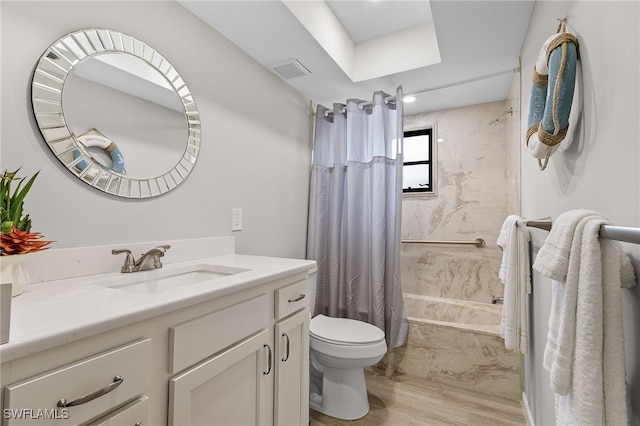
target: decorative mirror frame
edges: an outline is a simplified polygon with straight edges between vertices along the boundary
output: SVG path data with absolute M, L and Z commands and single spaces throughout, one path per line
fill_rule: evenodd
M 201 128 L 199 115 L 194 98 L 184 81 L 175 68 L 158 52 L 143 42 L 121 32 L 105 29 L 84 29 L 66 35 L 55 41 L 40 58 L 33 75 L 31 90 L 32 106 L 39 129 L 46 143 L 58 160 L 70 171 L 84 182 L 97 189 L 116 196 L 128 198 L 145 198 L 158 196 L 174 189 L 184 181 L 195 165 L 201 142 Z M 66 80 L 75 66 L 83 60 L 92 56 L 108 52 L 128 54 L 141 59 L 162 74 L 178 95 L 184 108 L 188 130 L 186 146 L 182 156 L 171 169 L 159 176 L 140 179 L 128 177 L 96 162 L 80 144 L 67 125 L 63 112 L 62 99 L 63 88 Z

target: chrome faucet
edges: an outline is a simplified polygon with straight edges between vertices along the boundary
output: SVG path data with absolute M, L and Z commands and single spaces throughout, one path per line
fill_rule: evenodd
M 166 250 L 170 248 L 170 244 L 158 246 L 142 254 L 136 262 L 130 250 L 126 249 L 113 249 L 112 252 L 113 255 L 124 253 L 126 254 L 125 262 L 121 269 L 121 273 L 127 273 L 161 268 L 162 264 L 159 258 L 164 256 Z

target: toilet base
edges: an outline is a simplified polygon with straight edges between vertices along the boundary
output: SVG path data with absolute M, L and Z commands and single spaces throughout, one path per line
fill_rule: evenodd
M 317 411 L 332 417 L 347 420 L 355 420 L 363 417 L 369 412 L 370 408 L 366 388 L 365 376 L 363 368 L 353 368 L 345 369 L 325 367 L 323 372 L 322 387 L 322 396 L 313 393 L 310 398 L 310 407 Z

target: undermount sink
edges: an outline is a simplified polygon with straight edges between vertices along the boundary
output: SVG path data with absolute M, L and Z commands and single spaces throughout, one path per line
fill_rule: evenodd
M 151 294 L 212 280 L 248 271 L 248 269 L 237 268 L 228 266 L 204 264 L 196 264 L 173 268 L 165 268 L 123 274 L 117 277 L 103 278 L 98 280 L 90 281 L 88 284 L 98 285 L 139 294 Z

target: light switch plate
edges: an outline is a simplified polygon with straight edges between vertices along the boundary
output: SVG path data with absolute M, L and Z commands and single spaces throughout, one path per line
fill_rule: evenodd
M 232 211 L 232 231 L 238 231 L 242 230 L 242 209 L 240 208 L 233 208 Z

